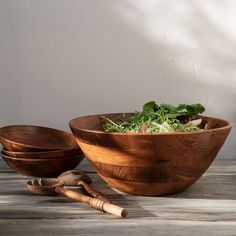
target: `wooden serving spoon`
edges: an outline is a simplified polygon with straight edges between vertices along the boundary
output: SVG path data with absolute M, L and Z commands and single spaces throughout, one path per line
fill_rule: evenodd
M 92 196 L 106 202 L 110 202 L 109 199 L 108 199 L 99 192 L 98 192 L 88 185 L 92 183 L 92 182 L 91 178 L 83 172 L 78 170 L 71 170 L 64 172 L 58 176 L 58 179 L 64 181 L 65 184 L 67 185 L 76 186 L 80 186 L 82 187 Z
M 64 188 L 65 182 L 61 180 L 54 178 L 44 178 L 42 179 L 35 179 L 27 182 L 27 186 L 30 191 L 36 194 L 45 195 L 50 195 L 61 194 L 75 200 L 77 200 L 85 203 L 100 211 L 109 213 L 118 216 L 122 218 L 126 218 L 128 214 L 127 210 L 116 205 L 104 201 L 97 198 L 91 197 L 88 196 L 72 190 Z

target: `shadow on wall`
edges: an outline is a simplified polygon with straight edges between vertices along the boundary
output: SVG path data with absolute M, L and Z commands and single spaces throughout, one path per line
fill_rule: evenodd
M 97 102 L 105 105 L 102 109 L 98 108 L 97 112 L 106 112 L 129 111 L 133 106 L 138 110 L 145 100 L 154 99 L 161 102 L 178 103 L 187 102 L 191 103 L 200 102 L 206 106 L 208 115 L 220 117 L 236 122 L 236 110 L 234 103 L 236 96 L 235 89 L 236 81 L 235 74 L 236 62 L 234 52 L 236 48 L 235 37 L 233 30 L 230 26 L 230 19 L 226 20 L 230 6 L 219 1 L 209 1 L 207 5 L 197 1 L 183 1 L 177 6 L 165 1 L 152 1 L 144 2 L 135 0 L 115 1 L 108 1 L 103 5 L 93 2 L 93 13 L 97 20 L 95 29 L 94 22 L 86 29 L 87 36 L 91 40 L 89 44 L 95 46 L 89 51 L 96 52 L 91 56 L 88 49 L 85 53 L 86 65 L 92 65 L 88 73 L 96 73 L 96 80 L 91 74 L 86 77 L 92 82 L 99 91 L 106 91 L 98 96 L 95 102 L 92 96 L 90 101 L 92 114 L 96 108 Z M 221 152 L 222 156 L 234 158 L 233 144 L 236 140 L 236 134 L 232 131 L 229 143 Z
M 231 0 L 223 1 L 190 1 L 184 0 L 175 4 L 171 1 L 149 1 L 135 0 L 111 1 L 107 0 L 99 1 L 86 1 L 81 0 L 68 3 L 59 2 L 54 6 L 56 1 L 45 2 L 37 1 L 21 4 L 16 8 L 10 7 L 12 14 L 17 13 L 18 18 L 14 58 L 10 58 L 17 67 L 15 73 L 9 69 L 8 76 L 14 78 L 16 72 L 21 79 L 6 82 L 5 91 L 13 85 L 18 88 L 14 95 L 21 98 L 20 103 L 11 105 L 15 110 L 14 114 L 8 112 L 5 116 L 7 121 L 10 116 L 23 123 L 35 123 L 60 128 L 64 128 L 70 119 L 79 115 L 110 112 L 120 112 L 138 109 L 146 101 L 152 99 L 161 102 L 174 103 L 195 103 L 199 102 L 205 105 L 208 115 L 224 118 L 236 122 L 236 109 L 234 105 L 236 98 L 236 62 L 234 53 L 236 48 L 236 37 L 234 28 L 236 3 Z M 236 141 L 236 133 L 232 132 L 228 142 L 222 150 L 221 155 L 227 158 L 234 158 L 234 153 L 233 145 Z
M 214 113 L 219 116 L 225 117 L 225 113 L 221 111 L 226 109 L 231 117 L 236 113 L 232 106 L 235 100 L 236 70 L 235 50 L 236 46 L 235 36 L 232 27 L 230 32 L 227 27 L 223 28 L 222 24 L 231 23 L 221 19 L 220 21 L 211 17 L 211 11 L 218 10 L 218 18 L 224 17 L 222 13 L 227 14 L 228 6 L 224 6 L 220 1 L 208 1 L 208 4 L 202 4 L 196 1 L 182 1 L 179 7 L 164 1 L 152 1 L 148 2 L 128 0 L 125 7 L 123 2 L 122 10 L 120 14 L 120 18 L 124 18 L 137 33 L 145 38 L 146 42 L 153 53 L 152 61 L 156 61 L 156 83 L 162 89 L 164 94 L 168 92 L 167 100 L 174 102 L 183 102 L 183 100 L 201 101 L 206 105 L 210 113 Z
M 141 1 L 127 0 L 125 5 L 123 2 L 116 6 L 118 10 L 116 12 L 139 34 L 143 36 L 149 43 L 156 55 L 156 70 L 157 80 L 156 85 L 160 87 L 164 94 L 161 94 L 162 99 L 175 103 L 177 102 L 181 103 L 186 101 L 197 102 L 202 102 L 206 107 L 209 115 L 225 118 L 235 123 L 236 119 L 236 110 L 234 106 L 236 95 L 236 62 L 235 58 L 236 38 L 232 25 L 236 18 L 233 14 L 228 18 L 228 14 L 232 13 L 232 9 L 236 9 L 236 4 L 231 1 L 227 1 L 223 3 L 220 1 L 208 1 L 207 4 L 197 1 L 182 1 L 179 6 L 173 5 L 172 3 L 163 1 L 155 1 L 145 2 Z M 227 148 L 223 149 L 222 156 L 234 158 L 233 143 L 236 142 L 236 135 L 233 129 Z M 151 86 L 156 83 L 150 83 Z M 156 95 L 157 99 L 161 97 Z

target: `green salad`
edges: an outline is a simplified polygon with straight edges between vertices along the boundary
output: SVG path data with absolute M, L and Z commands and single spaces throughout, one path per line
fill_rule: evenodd
M 124 113 L 121 117 L 119 122 L 116 122 L 109 118 L 104 116 L 100 116 L 102 122 L 102 126 L 105 132 L 120 132 L 143 133 L 149 133 L 172 132 L 192 132 L 207 129 L 207 124 L 203 124 L 203 120 L 196 115 L 202 114 L 205 110 L 204 106 L 200 104 L 180 104 L 176 106 L 171 105 L 163 103 L 159 105 L 154 101 L 150 101 L 145 104 L 142 111 L 135 111 L 131 117 L 129 117 Z

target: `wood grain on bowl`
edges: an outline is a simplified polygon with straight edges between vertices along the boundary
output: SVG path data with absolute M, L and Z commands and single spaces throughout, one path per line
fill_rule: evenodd
M 90 116 L 82 117 L 70 121 L 70 126 L 72 131 L 77 137 L 77 141 L 84 154 L 96 169 L 97 173 L 108 183 L 112 186 L 122 191 L 134 194 L 143 195 L 163 195 L 176 193 L 182 191 L 199 179 L 212 163 L 228 135 L 232 126 L 229 122 L 215 118 L 200 116 L 208 125 L 210 129 L 202 131 L 187 133 L 148 133 L 107 133 L 102 130 L 99 114 Z M 103 114 L 114 120 L 118 120 L 122 114 Z
M 47 151 L 23 152 L 18 152 L 10 151 L 3 149 L 2 152 L 5 155 L 11 157 L 21 158 L 28 159 L 43 159 L 60 158 L 64 158 L 68 156 L 73 156 L 77 155 L 82 154 L 82 152 L 80 148 L 78 146 L 77 148 L 60 150 Z
M 0 140 L 3 146 L 6 150 L 23 152 L 26 151 L 35 151 L 54 150 L 58 150 L 72 148 L 79 148 L 73 135 L 67 132 L 51 128 L 38 126 L 22 125 L 14 125 L 12 126 L 7 126 L 0 128 Z
M 3 159 L 9 166 L 10 167 L 18 173 L 23 174 L 21 175 L 40 177 L 56 177 L 65 171 L 74 169 L 79 163 L 83 160 L 84 156 L 83 154 L 73 156 L 69 156 L 64 158 L 50 159 L 25 159 L 21 158 L 9 157 L 1 153 L 1 155 Z

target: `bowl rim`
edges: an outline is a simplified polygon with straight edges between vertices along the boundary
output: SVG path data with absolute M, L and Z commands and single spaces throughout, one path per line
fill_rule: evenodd
M 34 151 L 14 151 L 8 150 L 3 147 L 3 148 L 1 152 L 4 153 L 2 152 L 10 153 L 18 155 L 25 155 L 29 154 L 30 155 L 34 155 L 39 156 L 37 155 L 52 154 L 62 153 L 64 152 L 66 153 L 71 151 L 71 152 L 75 151 L 75 153 L 78 149 L 78 154 L 82 153 L 82 151 L 79 146 L 76 148 L 59 149 L 55 150 L 37 151 L 32 152 Z
M 79 120 L 79 119 L 92 117 L 95 116 L 109 115 L 128 114 L 132 114 L 129 112 L 124 112 L 126 113 L 119 112 L 121 113 L 110 113 L 100 114 L 88 115 L 75 118 L 69 121 L 69 125 L 72 131 L 74 131 L 73 130 L 86 132 L 96 134 L 110 135 L 119 136 L 127 135 L 132 136 L 164 136 L 183 135 L 191 135 L 195 134 L 208 133 L 213 131 L 217 131 L 230 129 L 233 127 L 233 123 L 226 120 L 214 117 L 208 116 L 199 115 L 199 119 L 200 118 L 212 119 L 222 121 L 227 123 L 226 126 L 221 127 L 191 132 L 172 132 L 152 133 L 142 133 L 122 132 L 108 132 L 104 131 L 94 130 L 79 128 L 74 126 L 74 122 Z
M 83 157 L 81 156 L 85 157 L 83 153 L 77 155 L 71 156 L 61 158 L 47 159 L 49 158 L 45 159 L 47 158 L 43 159 L 33 159 L 27 158 L 29 159 L 24 158 L 20 158 L 12 157 L 6 155 L 1 152 L 0 155 L 3 157 L 1 158 L 5 158 L 9 160 L 9 159 L 17 161 L 32 162 L 39 162 L 52 161 L 56 161 L 61 160 L 59 161 L 63 160 L 70 159 L 77 157 L 75 158 Z
M 2 136 L 1 131 L 1 130 L 6 129 L 13 127 L 18 127 L 35 128 L 41 128 L 58 132 L 66 134 L 66 136 L 71 137 L 71 139 L 74 135 L 72 133 L 62 130 L 61 130 L 54 128 L 43 126 L 31 125 L 27 125 L 21 124 L 23 125 L 9 125 L 1 127 L 0 128 L 0 141 L 2 141 L 2 140 L 9 143 L 18 145 L 25 148 L 30 148 L 35 150 L 46 151 L 53 151 L 62 150 L 66 150 L 67 148 L 58 148 L 59 147 L 51 148 L 41 146 L 31 145 L 23 142 L 19 142 L 11 140 L 6 137 Z M 72 147 L 68 147 L 68 148 L 69 149 L 74 147 L 75 148 L 77 146 L 70 146 Z M 76 140 L 75 143 L 76 145 Z M 78 147 L 79 149 L 79 146 Z

